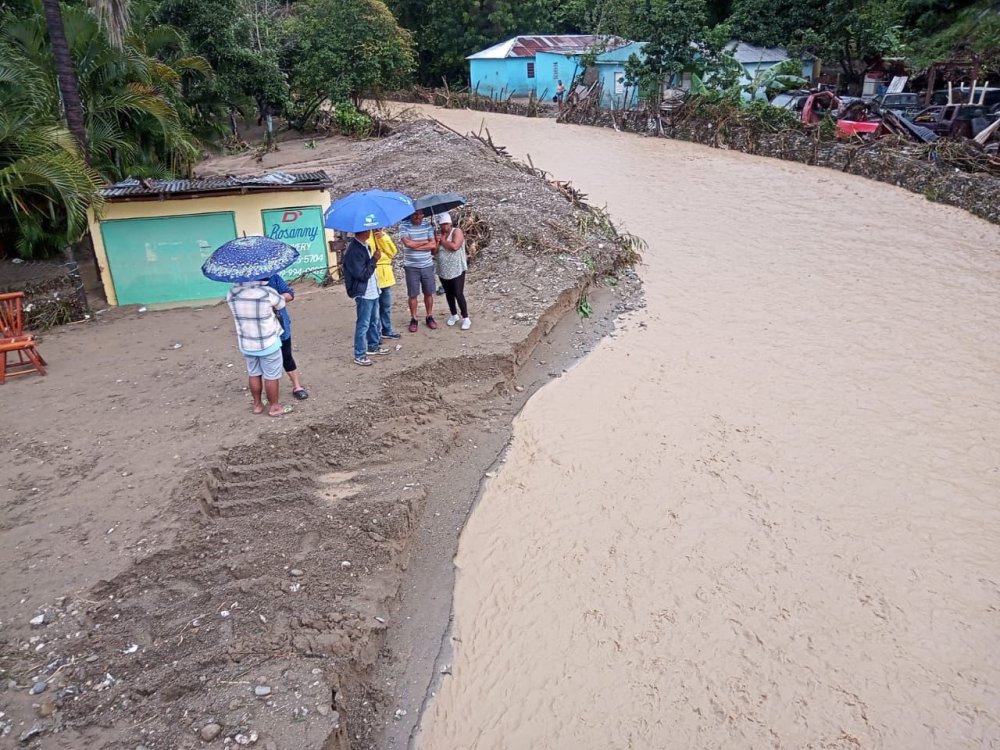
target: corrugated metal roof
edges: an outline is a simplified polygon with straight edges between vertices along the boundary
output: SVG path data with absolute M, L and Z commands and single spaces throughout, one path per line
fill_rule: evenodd
M 241 191 L 256 192 L 271 192 L 283 190 L 328 189 L 333 183 L 325 171 L 298 173 L 288 173 L 279 171 L 257 176 L 231 176 L 170 180 L 128 178 L 101 190 L 101 195 L 108 200 L 148 197 L 171 198 L 194 194 Z
M 762 47 L 743 42 L 732 41 L 726 45 L 726 49 L 740 64 L 773 63 L 780 62 L 789 58 L 787 51 L 782 48 L 774 47 Z
M 465 59 L 533 58 L 538 52 L 547 52 L 563 54 L 583 54 L 599 44 L 609 44 L 613 47 L 625 45 L 625 41 L 617 38 L 598 35 L 527 35 L 512 38 L 469 56 Z

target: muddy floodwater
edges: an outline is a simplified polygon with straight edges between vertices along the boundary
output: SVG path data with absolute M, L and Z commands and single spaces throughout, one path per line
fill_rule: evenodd
M 531 398 L 517 422 L 510 452 L 468 523 L 459 545 L 452 665 L 423 716 L 418 749 L 803 748 L 1000 748 L 1000 228 L 894 188 L 825 170 L 604 130 L 471 112 L 435 111 L 434 115 L 460 131 L 477 130 L 484 119 L 495 141 L 582 189 L 649 244 L 641 270 L 648 303 L 578 366 Z

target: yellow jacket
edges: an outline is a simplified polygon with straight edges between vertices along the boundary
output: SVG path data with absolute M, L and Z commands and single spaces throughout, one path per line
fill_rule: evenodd
M 376 274 L 377 284 L 380 289 L 393 286 L 396 282 L 392 268 L 393 260 L 399 251 L 388 233 L 375 231 L 369 236 L 367 243 L 373 253 L 377 246 L 382 254 L 376 265 Z

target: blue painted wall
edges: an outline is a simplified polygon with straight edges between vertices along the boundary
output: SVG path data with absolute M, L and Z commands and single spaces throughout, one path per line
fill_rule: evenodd
M 536 67 L 535 92 L 539 99 L 550 101 L 555 94 L 560 79 L 564 86 L 568 92 L 575 77 L 583 73 L 583 69 L 578 56 L 566 55 L 545 52 L 539 52 L 535 58 Z
M 625 71 L 624 63 L 618 62 L 600 63 L 596 65 L 602 84 L 602 90 L 601 107 L 608 109 L 623 109 L 634 108 L 638 103 L 638 87 L 625 85 L 623 80 Z
M 472 90 L 484 96 L 528 96 L 535 88 L 535 78 L 528 78 L 528 63 L 535 63 L 533 59 L 515 58 L 506 59 L 470 59 L 470 78 Z

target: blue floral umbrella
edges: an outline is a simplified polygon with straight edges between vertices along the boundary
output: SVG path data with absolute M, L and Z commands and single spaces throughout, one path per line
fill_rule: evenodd
M 245 236 L 227 242 L 216 249 L 202 266 L 202 273 L 208 278 L 216 281 L 233 283 L 265 279 L 293 264 L 299 258 L 299 252 L 294 248 L 281 241 L 261 236 Z
M 413 201 L 403 193 L 378 190 L 370 190 L 352 193 L 336 201 L 325 211 L 324 227 L 352 233 L 392 226 L 415 212 Z

